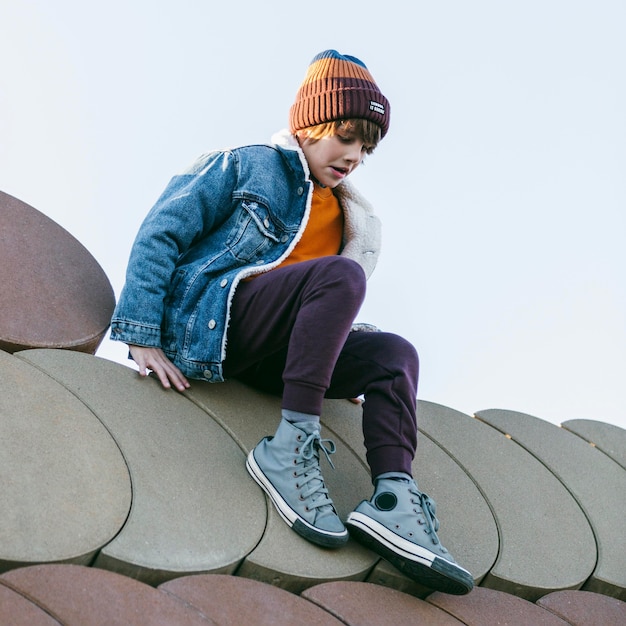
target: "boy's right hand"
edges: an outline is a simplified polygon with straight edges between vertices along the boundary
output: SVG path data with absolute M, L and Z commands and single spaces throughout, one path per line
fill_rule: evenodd
M 177 390 L 181 392 L 190 387 L 190 384 L 180 370 L 171 362 L 160 348 L 140 346 L 136 345 L 129 345 L 129 349 L 132 357 L 139 369 L 140 376 L 146 377 L 151 369 L 159 379 L 163 387 L 168 389 L 174 386 Z

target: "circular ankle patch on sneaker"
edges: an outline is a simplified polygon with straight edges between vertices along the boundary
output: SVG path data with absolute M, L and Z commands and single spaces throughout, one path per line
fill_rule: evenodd
M 376 496 L 374 503 L 377 508 L 382 511 L 389 511 L 395 508 L 397 503 L 397 499 L 396 495 L 390 492 L 385 492 Z

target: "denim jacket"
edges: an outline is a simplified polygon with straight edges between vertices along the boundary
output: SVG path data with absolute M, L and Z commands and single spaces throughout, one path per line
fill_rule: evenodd
M 226 354 L 226 336 L 231 302 L 238 283 L 245 277 L 271 270 L 289 255 L 304 231 L 310 210 L 313 185 L 305 158 L 293 136 L 284 131 L 272 137 L 272 145 L 252 145 L 204 154 L 185 173 L 174 176 L 141 225 L 130 254 L 125 283 L 112 318 L 111 339 L 131 344 L 161 348 L 187 377 L 217 382 L 223 381 L 222 363 Z M 341 254 L 360 262 L 368 278 L 374 269 L 380 248 L 380 224 L 371 207 L 345 180 L 335 191 L 344 213 L 344 234 Z

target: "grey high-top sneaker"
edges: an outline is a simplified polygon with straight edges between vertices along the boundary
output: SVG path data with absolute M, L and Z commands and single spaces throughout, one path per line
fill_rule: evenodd
M 462 595 L 469 593 L 473 587 L 473 579 L 470 573 L 459 565 L 441 543 L 437 535 L 439 522 L 435 515 L 436 503 L 419 489 L 413 479 L 382 478 L 376 481 L 375 491 L 370 501 L 363 500 L 349 516 L 346 523 L 353 537 L 387 560 L 411 579 L 430 588 L 451 594 Z
M 268 495 L 283 519 L 291 528 L 307 540 L 325 547 L 339 547 L 346 543 L 350 535 L 338 516 L 326 489 L 319 465 L 320 449 L 324 453 L 332 467 L 329 455 L 335 452 L 335 442 L 320 438 L 320 426 L 318 422 L 300 422 L 295 424 L 282 419 L 274 437 L 266 437 L 249 453 L 246 465 L 249 473 Z

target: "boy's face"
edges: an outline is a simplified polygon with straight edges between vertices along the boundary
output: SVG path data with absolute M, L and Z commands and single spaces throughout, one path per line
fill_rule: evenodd
M 360 136 L 353 132 L 339 128 L 335 134 L 316 140 L 311 140 L 301 133 L 298 138 L 300 146 L 304 153 L 312 175 L 319 183 L 333 189 L 358 167 L 364 157 L 372 148 L 364 143 Z

